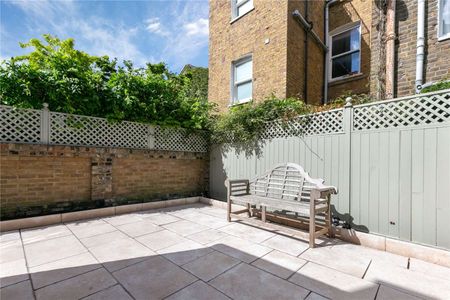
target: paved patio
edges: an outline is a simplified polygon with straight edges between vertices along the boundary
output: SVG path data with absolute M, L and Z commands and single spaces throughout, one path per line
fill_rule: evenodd
M 450 299 L 450 269 L 417 260 L 411 258 L 408 269 L 408 258 L 334 240 L 322 239 L 318 248 L 309 249 L 305 233 L 272 225 L 258 226 L 238 222 L 226 223 L 225 210 L 199 204 L 129 214 L 1 234 L 1 299 L 216 299 L 391 299 Z

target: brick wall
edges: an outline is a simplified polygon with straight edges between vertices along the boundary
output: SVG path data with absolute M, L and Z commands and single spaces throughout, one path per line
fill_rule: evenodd
M 396 56 L 397 54 L 397 75 L 396 96 L 403 96 L 413 94 L 415 90 L 416 49 L 417 41 L 417 1 L 413 0 L 404 0 L 397 3 L 396 14 L 398 38 Z M 438 28 L 438 0 L 430 0 L 425 2 L 426 8 L 426 24 L 425 31 L 426 35 L 425 52 L 424 77 L 424 83 L 433 82 L 450 77 L 450 69 L 448 61 L 450 57 L 450 39 L 439 41 L 437 36 Z
M 208 158 L 206 154 L 195 153 L 85 147 L 52 146 L 19 144 L 0 144 L 0 190 L 1 218 L 6 219 L 93 208 L 123 204 L 201 195 L 207 191 L 208 175 Z
M 361 25 L 361 71 L 362 75 L 349 78 L 329 83 L 329 99 L 335 98 L 341 95 L 347 91 L 351 91 L 356 94 L 363 93 L 369 93 L 370 89 L 371 57 L 371 42 L 372 20 L 373 1 L 369 0 L 354 0 L 350 1 L 340 1 L 330 7 L 329 16 L 329 30 L 331 31 L 339 27 L 352 22 L 360 21 Z
M 227 110 L 230 103 L 231 81 L 231 70 L 232 62 L 252 52 L 253 58 L 253 99 L 260 100 L 273 94 L 279 97 L 286 97 L 286 58 L 287 28 L 287 1 L 283 0 L 254 0 L 254 10 L 230 24 L 231 18 L 231 7 L 230 0 L 210 0 L 209 33 L 209 84 L 208 95 L 209 101 L 217 103 L 221 111 Z M 265 43 L 265 39 L 269 39 L 269 43 Z
M 305 30 L 292 16 L 293 11 L 298 10 L 306 19 L 307 14 L 308 22 L 312 22 L 314 31 L 323 41 L 324 25 L 323 17 L 324 15 L 324 3 L 321 1 L 308 1 L 308 15 L 305 10 L 305 1 L 301 0 L 290 0 L 288 6 L 288 21 L 287 66 L 287 96 L 303 98 L 308 104 L 320 104 L 323 97 L 323 70 L 324 50 L 310 37 L 308 37 L 308 43 L 307 78 L 305 78 Z M 307 91 L 305 94 L 305 86 Z

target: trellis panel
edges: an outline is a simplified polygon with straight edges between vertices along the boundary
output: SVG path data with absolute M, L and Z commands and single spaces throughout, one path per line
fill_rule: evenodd
M 336 109 L 336 110 L 300 116 L 288 122 L 278 121 L 268 122 L 262 137 L 268 139 L 302 135 L 306 136 L 337 133 L 342 133 L 344 128 L 343 119 L 343 109 Z
M 418 125 L 441 123 L 450 120 L 450 95 L 449 91 L 445 91 L 439 93 L 419 95 L 412 97 L 364 105 L 354 107 L 353 116 L 353 130 L 367 130 L 388 128 L 403 127 Z
M 41 136 L 41 117 L 42 111 L 38 110 L 13 108 L 9 106 L 0 106 L 0 138 L 2 142 L 11 142 L 34 143 L 40 142 Z
M 201 132 L 196 132 L 196 133 L 185 131 L 187 130 L 172 128 L 165 128 L 157 126 L 155 129 L 155 144 L 154 146 L 156 150 L 184 151 L 187 152 L 206 152 L 208 147 L 207 146 L 207 141 L 205 135 Z
M 97 146 L 134 148 L 139 149 L 148 148 L 149 143 L 150 125 L 138 123 L 124 121 L 119 123 L 109 123 L 106 119 L 66 114 L 62 113 L 50 112 L 50 144 L 69 145 Z

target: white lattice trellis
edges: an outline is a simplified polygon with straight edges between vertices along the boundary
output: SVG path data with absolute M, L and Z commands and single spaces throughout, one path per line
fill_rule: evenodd
M 305 135 L 303 136 L 336 133 L 343 133 L 343 109 L 330 110 L 331 111 L 312 114 L 300 116 L 289 122 L 276 121 L 267 123 L 265 132 L 263 134 L 263 138 L 268 139 L 293 136 L 298 135 Z
M 106 119 L 50 112 L 50 137 L 49 141 L 51 144 L 70 145 L 103 146 L 116 147 L 135 148 L 140 149 L 149 147 L 149 137 L 151 133 L 151 129 L 150 125 L 131 122 L 110 123 Z
M 41 139 L 41 110 L 25 109 L 19 109 L 8 106 L 0 106 L 0 135 L 1 141 L 8 142 L 39 143 Z
M 169 128 L 164 128 L 157 126 L 155 129 L 155 149 L 158 150 L 183 151 L 190 152 L 207 152 L 207 141 L 204 134 L 200 132 L 195 133 L 190 133 L 186 131 L 181 129 Z
M 379 102 L 367 105 L 355 106 L 353 114 L 353 130 L 364 130 L 411 126 L 416 125 L 430 124 L 450 121 L 450 91 L 445 91 L 440 93 L 419 95 L 414 97 L 410 97 L 386 102 Z

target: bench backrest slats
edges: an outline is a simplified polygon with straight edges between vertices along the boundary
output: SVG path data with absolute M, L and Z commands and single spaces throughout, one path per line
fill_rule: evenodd
M 312 188 L 323 186 L 323 179 L 312 179 L 309 175 L 301 166 L 291 163 L 286 164 L 280 164 L 273 169 L 265 173 L 265 174 L 250 181 L 250 188 L 249 192 L 256 195 L 290 201 L 309 201 Z

